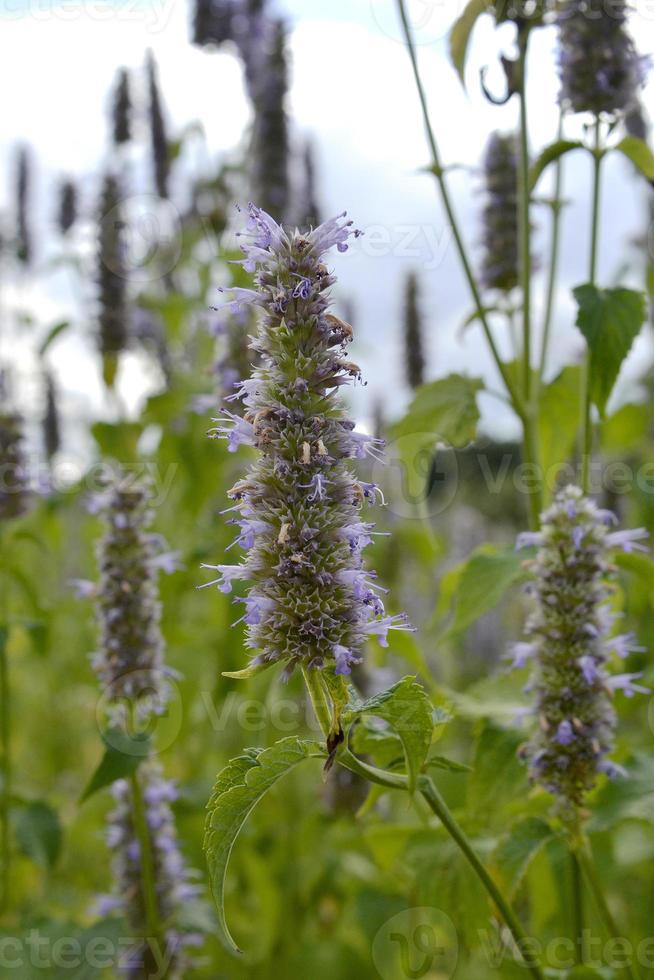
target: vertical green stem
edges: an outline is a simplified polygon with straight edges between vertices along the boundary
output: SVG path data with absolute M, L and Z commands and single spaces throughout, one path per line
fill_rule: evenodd
M 520 280 L 523 304 L 523 322 L 522 377 L 525 412 L 523 420 L 524 438 L 523 442 L 525 462 L 533 476 L 536 487 L 528 493 L 530 526 L 534 529 L 538 528 L 542 506 L 542 484 L 543 474 L 539 471 L 538 422 L 538 410 L 537 393 L 532 391 L 531 336 L 531 277 L 532 271 L 531 248 L 531 204 L 529 138 L 526 81 L 527 77 L 527 55 L 530 29 L 527 23 L 518 28 L 519 59 L 520 145 L 518 172 L 518 231 Z
M 7 651 L 9 630 L 4 622 L 0 620 L 0 739 L 2 791 L 0 798 L 0 817 L 2 824 L 1 828 L 0 851 L 2 866 L 2 889 L 0 897 L 0 910 L 5 911 L 9 906 L 11 845 L 10 838 L 10 817 L 12 772 L 11 766 L 9 669 Z
M 595 123 L 592 218 L 589 272 L 589 281 L 593 286 L 596 282 L 599 236 L 600 207 L 601 195 L 601 169 L 603 154 L 601 148 L 601 132 L 599 116 Z M 587 351 L 582 390 L 582 488 L 586 494 L 590 489 L 590 471 L 593 441 L 590 365 L 590 351 Z
M 463 270 L 471 292 L 478 317 L 495 364 L 511 397 L 514 409 L 522 420 L 524 416 L 524 405 L 522 395 L 500 357 L 486 314 L 479 289 L 458 224 L 444 174 L 430 117 L 425 90 L 421 78 L 411 29 L 408 19 L 404 0 L 396 0 L 419 98 L 427 137 L 432 159 L 432 169 L 438 183 L 442 200 L 452 231 Z
M 579 863 L 595 900 L 599 912 L 608 933 L 615 939 L 624 940 L 624 936 L 616 922 L 606 900 L 593 860 L 590 845 L 586 842 L 577 852 Z M 628 964 L 623 969 L 625 974 L 632 980 L 639 980 L 639 975 L 632 965 Z
M 540 384 L 546 371 L 557 278 L 561 220 L 563 184 L 563 162 L 560 156 L 555 165 L 555 179 L 554 194 L 552 204 L 552 222 L 546 303 L 546 307 L 542 334 L 540 358 L 538 377 Z M 557 140 L 560 141 L 563 137 L 563 113 L 560 114 Z
M 157 952 L 162 952 L 158 902 L 156 888 L 156 878 L 150 830 L 148 826 L 142 788 L 139 780 L 137 771 L 130 776 L 130 781 L 134 827 L 139 846 L 140 869 L 144 908 L 148 933 L 147 940 L 159 944 Z
M 577 964 L 582 964 L 584 960 L 584 948 L 583 944 L 584 922 L 583 891 L 583 884 L 579 860 L 575 850 L 570 850 L 571 887 L 573 926 L 573 935 L 576 946 L 575 951 Z
M 527 958 L 527 944 L 528 938 L 509 902 L 505 899 L 501 891 L 480 860 L 464 832 L 451 813 L 444 800 L 431 780 L 426 780 L 421 783 L 421 793 L 428 804 L 460 849 L 477 875 L 514 938 L 529 973 L 537 980 L 543 980 L 543 974 L 538 964 Z

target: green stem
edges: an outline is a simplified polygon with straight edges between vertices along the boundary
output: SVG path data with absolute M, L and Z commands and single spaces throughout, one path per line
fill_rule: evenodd
M 150 831 L 147 822 L 146 813 L 142 789 L 138 776 L 138 772 L 134 772 L 130 777 L 134 828 L 139 845 L 140 870 L 146 925 L 148 932 L 147 941 L 159 944 L 157 950 L 158 954 L 162 952 L 161 941 L 161 933 L 156 886 L 156 879 Z
M 575 952 L 577 964 L 583 964 L 584 960 L 584 918 L 583 895 L 583 883 L 580 864 L 576 851 L 571 849 L 570 854 L 571 886 L 573 925 L 573 933 L 576 946 Z
M 518 28 L 519 57 L 520 143 L 518 174 L 518 232 L 520 281 L 523 301 L 523 337 L 522 358 L 523 392 L 525 411 L 522 419 L 524 432 L 523 445 L 524 459 L 528 469 L 529 479 L 533 476 L 535 487 L 528 493 L 529 501 L 528 509 L 531 528 L 535 530 L 539 525 L 542 506 L 542 474 L 539 469 L 538 424 L 538 409 L 537 392 L 532 392 L 531 335 L 531 276 L 532 272 L 531 249 L 531 207 L 529 137 L 526 87 L 528 42 L 530 30 L 528 25 Z
M 624 941 L 624 934 L 619 928 L 607 903 L 594 863 L 590 846 L 586 840 L 577 852 L 579 863 L 595 900 L 598 910 L 608 933 L 615 939 Z M 625 974 L 632 980 L 639 980 L 639 974 L 630 963 L 623 968 Z
M 487 318 L 479 289 L 458 224 L 440 160 L 439 152 L 430 118 L 426 95 L 420 74 L 411 28 L 408 19 L 404 0 L 397 0 L 397 4 L 419 98 L 427 137 L 432 158 L 432 169 L 438 183 L 443 204 L 450 224 L 465 276 L 471 292 L 478 317 L 482 326 L 492 357 L 510 395 L 514 409 L 522 420 L 525 412 L 523 398 L 501 358 Z
M 529 32 L 529 27 L 520 27 L 518 32 L 519 58 L 520 142 L 518 177 L 518 203 L 519 221 L 518 236 L 520 261 L 519 265 L 520 279 L 523 301 L 523 385 L 525 401 L 529 404 L 531 396 L 531 248 L 531 234 L 530 211 L 531 197 L 529 177 L 529 144 L 526 85 L 527 55 Z
M 439 818 L 443 825 L 462 852 L 477 875 L 496 907 L 511 933 L 522 956 L 529 973 L 537 980 L 543 980 L 543 973 L 538 965 L 526 957 L 528 938 L 509 902 L 504 897 L 501 891 L 480 860 L 464 832 L 452 814 L 436 787 L 430 779 L 422 779 L 420 786 L 422 795 L 435 815 Z
M 552 221 L 546 306 L 542 335 L 538 380 L 542 383 L 546 368 L 554 306 L 558 265 L 562 203 L 563 183 L 563 162 L 560 156 L 555 165 L 555 178 L 554 195 L 552 205 Z M 557 141 L 563 140 L 563 113 L 561 113 L 558 126 Z
M 9 906 L 11 844 L 10 843 L 10 817 L 12 773 L 11 765 L 9 669 L 7 651 L 9 628 L 0 620 L 0 704 L 1 708 L 0 731 L 0 749 L 2 760 L 1 767 L 2 789 L 0 799 L 0 817 L 2 824 L 1 830 L 0 851 L 2 866 L 2 889 L 0 897 L 0 910 L 5 911 Z
M 592 217 L 590 259 L 589 270 L 589 281 L 592 286 L 596 283 L 598 251 L 601 191 L 601 167 L 603 156 L 601 145 L 601 132 L 599 116 L 595 124 L 595 132 Z M 587 351 L 582 388 L 582 488 L 586 494 L 590 489 L 590 471 L 593 437 L 591 393 L 590 362 L 590 351 Z

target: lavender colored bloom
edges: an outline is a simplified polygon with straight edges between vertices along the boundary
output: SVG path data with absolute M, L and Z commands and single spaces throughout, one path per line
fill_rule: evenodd
M 78 208 L 77 193 L 77 188 L 74 182 L 70 179 L 64 179 L 59 188 L 59 195 L 57 215 L 56 218 L 58 227 L 62 235 L 66 235 L 74 225 L 77 219 Z
M 30 494 L 29 477 L 23 442 L 23 420 L 19 414 L 0 411 L 0 522 L 21 516 L 28 510 Z
M 97 261 L 98 265 L 99 344 L 100 352 L 105 360 L 113 358 L 127 346 L 127 322 L 128 318 L 126 252 L 124 237 L 124 225 L 120 187 L 116 178 L 108 174 L 104 179 L 100 205 Z
M 115 807 L 107 819 L 106 842 L 113 854 L 112 863 L 114 890 L 111 895 L 101 896 L 96 906 L 96 911 L 120 913 L 124 916 L 134 936 L 140 939 L 139 947 L 130 951 L 128 963 L 121 969 L 121 973 L 132 980 L 157 974 L 156 958 L 161 957 L 170 961 L 170 971 L 165 975 L 173 980 L 182 980 L 190 967 L 189 947 L 197 945 L 198 937 L 180 923 L 185 903 L 199 896 L 200 888 L 196 885 L 180 851 L 171 805 L 178 796 L 174 785 L 164 779 L 158 764 L 147 760 L 139 769 L 139 780 L 148 831 L 153 874 L 156 884 L 158 921 L 163 924 L 163 950 L 153 950 L 148 940 L 156 938 L 148 936 L 142 880 L 141 847 L 135 828 L 133 786 L 128 780 L 119 780 L 112 785 Z
M 340 387 L 358 376 L 360 370 L 343 357 L 352 332 L 348 326 L 328 312 L 327 292 L 335 280 L 321 257 L 332 245 L 344 251 L 350 236 L 357 234 L 342 214 L 307 234 L 286 232 L 266 213 L 251 204 L 242 248 L 247 260 L 255 261 L 258 305 L 264 308 L 255 345 L 262 362 L 239 390 L 246 410 L 242 418 L 226 413 L 215 434 L 233 443 L 247 441 L 258 449 L 258 458 L 245 478 L 229 491 L 239 513 L 237 543 L 248 551 L 242 564 L 213 566 L 219 574 L 212 584 L 229 593 L 235 580 L 247 579 L 252 583 L 246 603 L 249 648 L 259 651 L 255 663 L 282 663 L 288 671 L 299 664 L 346 674 L 358 660 L 367 637 L 374 634 L 385 644 L 388 630 L 408 628 L 404 616 L 386 616 L 363 565 L 362 550 L 371 542 L 373 525 L 361 520 L 360 509 L 377 489 L 352 477 L 348 460 L 379 450 L 375 441 L 356 432 L 337 393 Z M 296 290 L 300 279 L 307 287 Z
M 410 389 L 415 390 L 424 382 L 425 366 L 425 360 L 423 348 L 423 324 L 420 309 L 418 291 L 418 281 L 415 272 L 410 272 L 406 278 L 405 289 L 404 334 L 405 366 L 405 376 Z
M 141 716 L 160 709 L 167 697 L 167 687 L 163 665 L 163 643 L 160 631 L 160 608 L 156 578 L 161 556 L 157 555 L 157 539 L 146 531 L 151 519 L 148 490 L 137 483 L 119 477 L 100 495 L 99 506 L 108 527 L 98 546 L 98 559 L 101 575 L 96 591 L 98 616 L 100 627 L 100 649 L 93 657 L 93 665 L 104 689 L 105 696 L 115 717 L 122 717 L 128 702 L 134 705 Z
M 129 75 L 125 68 L 120 68 L 117 73 L 112 108 L 112 132 L 114 144 L 118 146 L 129 142 L 131 138 L 131 116 L 132 110 Z
M 627 29 L 627 0 L 614 0 L 610 3 L 594 3 L 589 0 L 563 0 L 559 7 L 556 19 L 559 30 L 559 70 L 561 82 L 560 102 L 574 112 L 590 112 L 594 114 L 622 112 L 631 108 L 637 100 L 637 90 L 644 83 L 646 72 L 646 60 L 638 55 L 632 38 Z
M 146 65 L 149 99 L 149 113 L 151 150 L 156 189 L 160 197 L 167 198 L 169 193 L 170 151 L 157 75 L 157 67 L 153 55 L 150 50 L 147 56 Z
M 611 532 L 607 512 L 601 510 L 576 487 L 569 486 L 559 493 L 550 509 L 543 514 L 540 533 L 527 536 L 527 543 L 539 545 L 536 557 L 527 564 L 533 576 L 531 594 L 536 598 L 536 608 L 527 622 L 526 635 L 533 670 L 529 689 L 534 692 L 539 725 L 523 752 L 530 762 L 531 778 L 556 796 L 562 816 L 572 819 L 601 772 L 615 772 L 607 757 L 612 753 L 617 720 L 613 704 L 613 692 L 620 689 L 629 697 L 647 690 L 634 682 L 640 674 L 610 675 L 611 653 L 626 654 L 637 649 L 632 635 L 610 637 L 616 617 L 607 606 L 615 570 L 610 560 L 612 548 L 628 549 L 644 538 L 641 532 Z M 517 661 L 528 659 L 519 655 L 526 644 L 518 644 Z
M 517 186 L 518 147 L 516 137 L 512 134 L 492 133 L 488 144 L 484 161 L 484 179 L 486 194 L 486 203 L 482 213 L 482 238 L 483 254 L 481 274 L 482 283 L 486 289 L 495 289 L 505 293 L 511 292 L 519 283 L 518 254 L 518 209 Z

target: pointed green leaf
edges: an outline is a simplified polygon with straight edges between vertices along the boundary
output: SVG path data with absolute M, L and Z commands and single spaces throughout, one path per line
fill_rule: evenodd
M 552 830 L 546 822 L 533 816 L 518 821 L 500 842 L 494 853 L 494 863 L 509 892 L 509 896 L 513 897 L 520 886 L 530 864 L 542 848 L 553 836 Z
M 417 683 L 414 676 L 407 676 L 387 690 L 359 704 L 350 707 L 346 715 L 348 720 L 367 715 L 373 715 L 386 721 L 400 738 L 403 749 L 410 789 L 414 790 L 418 776 L 424 765 L 430 748 L 434 724 L 432 705 L 423 688 Z
M 543 150 L 530 169 L 530 191 L 534 191 L 543 173 L 551 163 L 559 159 L 564 155 L 576 149 L 585 149 L 584 144 L 579 141 L 561 140 L 550 145 Z
M 51 328 L 40 346 L 38 352 L 40 357 L 42 357 L 57 338 L 62 333 L 70 326 L 70 321 L 66 320 L 57 323 Z
M 481 546 L 464 564 L 456 580 L 453 596 L 455 611 L 453 620 L 446 632 L 448 639 L 461 634 L 483 615 L 495 608 L 512 585 L 524 577 L 523 557 L 513 549 L 499 550 L 493 546 Z
M 325 749 L 318 743 L 289 736 L 267 749 L 255 749 L 248 754 L 232 760 L 218 776 L 207 808 L 208 812 L 205 830 L 204 847 L 210 874 L 211 886 L 218 913 L 219 936 L 231 952 L 240 952 L 227 927 L 224 905 L 224 893 L 227 868 L 232 849 L 240 830 L 256 804 L 276 781 L 307 758 L 325 758 Z
M 455 761 L 440 755 L 435 755 L 429 757 L 427 764 L 428 768 L 433 768 L 459 774 L 472 772 L 472 768 L 464 764 Z
M 579 402 L 581 387 L 581 369 L 576 366 L 568 366 L 549 384 L 542 389 L 538 426 L 539 430 L 540 458 L 544 476 L 544 489 L 549 498 L 557 485 L 557 477 L 560 470 L 569 460 L 573 452 L 579 427 Z
M 481 379 L 452 374 L 447 377 L 419 387 L 405 417 L 391 427 L 390 438 L 394 440 L 402 437 L 420 435 L 434 447 L 440 441 L 456 447 L 464 446 L 475 438 L 479 414 L 477 395 L 484 386 Z
M 453 26 L 450 35 L 450 57 L 453 64 L 456 69 L 462 83 L 465 84 L 464 76 L 467 53 L 472 32 L 479 17 L 484 13 L 491 9 L 490 0 L 470 0 L 462 13 Z
M 62 831 L 57 812 L 46 802 L 38 800 L 27 804 L 20 812 L 16 827 L 16 837 L 21 851 L 37 863 L 47 868 L 51 868 L 55 865 L 61 850 L 62 838 Z
M 227 678 L 236 679 L 248 679 L 259 674 L 272 666 L 272 663 L 252 663 L 239 671 L 223 671 L 222 676 Z
M 127 778 L 135 772 L 141 762 L 149 755 L 151 746 L 150 740 L 146 735 L 133 737 L 118 729 L 111 729 L 103 734 L 106 747 L 104 754 L 81 797 L 80 803 L 84 802 L 98 791 L 110 785 L 119 779 Z
M 646 142 L 633 136 L 626 136 L 614 149 L 621 153 L 630 160 L 641 173 L 650 181 L 654 181 L 654 155 Z
M 586 339 L 590 353 L 590 392 L 592 401 L 603 415 L 608 400 L 618 376 L 621 366 L 644 322 L 647 314 L 645 297 L 643 293 L 625 288 L 600 289 L 591 284 L 584 284 L 572 290 L 578 305 L 578 313 L 576 324 Z

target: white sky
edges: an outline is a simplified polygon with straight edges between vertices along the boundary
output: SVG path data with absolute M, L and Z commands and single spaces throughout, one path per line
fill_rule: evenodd
M 342 296 L 351 299 L 356 310 L 357 356 L 369 385 L 355 395 L 358 414 L 365 417 L 377 392 L 390 409 L 400 410 L 405 400 L 400 343 L 401 283 L 412 266 L 421 275 L 431 377 L 457 370 L 482 374 L 497 383 L 479 332 L 472 328 L 461 343 L 457 330 L 472 307 L 431 176 L 419 172 L 429 161 L 409 60 L 400 39 L 394 0 L 276 0 L 292 25 L 293 83 L 291 101 L 295 133 L 313 135 L 317 144 L 321 202 L 325 215 L 346 209 L 366 234 L 347 255 L 334 257 Z M 55 182 L 63 171 L 81 179 L 87 207 L 92 208 L 97 188 L 95 178 L 108 144 L 107 99 L 117 67 L 139 68 L 148 47 L 154 49 L 172 133 L 199 118 L 213 158 L 237 145 L 248 113 L 237 60 L 230 54 L 198 50 L 188 42 L 188 0 L 0 0 L 4 44 L 0 68 L 0 89 L 5 95 L 0 121 L 0 185 L 9 204 L 14 144 L 25 140 L 35 146 L 38 172 L 36 218 L 45 225 L 52 222 Z M 513 128 L 518 106 L 490 107 L 479 93 L 478 72 L 483 63 L 491 64 L 490 83 L 502 83 L 493 67 L 498 51 L 510 52 L 511 30 L 495 31 L 490 18 L 483 17 L 476 30 L 468 71 L 470 95 L 465 94 L 445 56 L 445 34 L 463 4 L 457 0 L 416 0 L 411 6 L 420 48 L 420 60 L 443 160 L 477 167 L 490 130 Z M 568 288 L 586 279 L 590 162 L 577 153 L 566 166 L 566 194 L 576 201 L 565 213 L 561 292 L 552 352 L 557 365 L 580 349 Z M 616 157 L 606 167 L 600 276 L 607 285 L 632 253 L 626 246 L 647 228 L 647 189 L 634 180 L 630 166 Z M 532 55 L 530 92 L 533 145 L 536 150 L 555 137 L 557 120 L 553 30 L 535 32 Z M 75 297 L 50 273 L 36 283 L 4 282 L 4 306 L 18 303 L 33 307 L 43 328 L 58 319 Z M 89 372 L 89 352 L 73 337 L 60 341 L 55 360 L 73 411 L 100 397 L 99 380 Z M 469 168 L 453 172 L 451 187 L 473 257 L 478 236 L 479 179 Z M 654 48 L 654 5 L 643 1 L 631 22 L 642 53 Z M 641 339 L 623 375 L 623 392 L 645 363 L 651 346 L 647 335 Z M 537 247 L 545 256 L 548 212 L 536 213 Z M 505 425 L 496 400 L 484 400 L 487 424 Z M 539 275 L 534 286 L 537 322 L 545 283 Z M 139 375 L 133 364 L 122 382 Z M 654 109 L 651 84 L 644 99 Z

